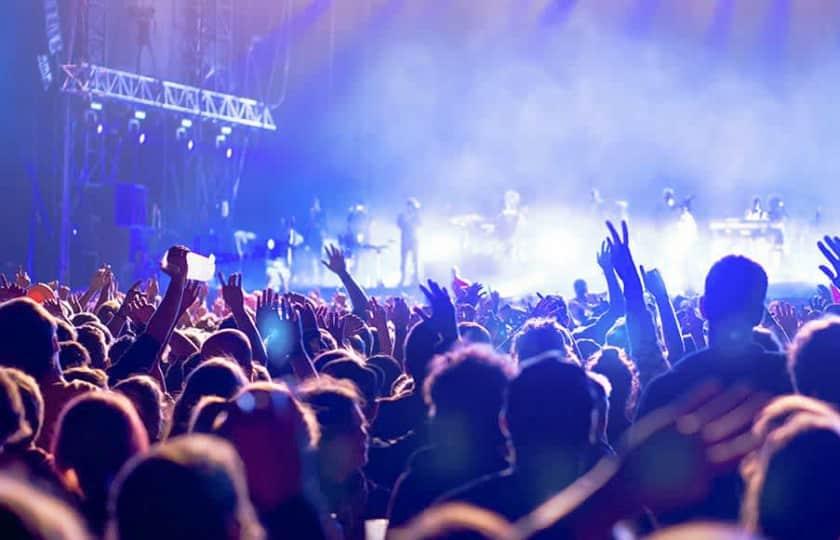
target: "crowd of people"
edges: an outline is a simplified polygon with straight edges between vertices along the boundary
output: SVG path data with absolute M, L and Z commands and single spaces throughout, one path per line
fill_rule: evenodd
M 328 247 L 323 263 L 344 285 L 331 299 L 313 292 L 243 291 L 241 275 L 219 276 L 219 287 L 188 280 L 187 249 L 178 245 L 168 250 L 164 290 L 154 278 L 121 291 L 108 267 L 99 268 L 84 292 L 58 283 L 34 283 L 24 271 L 0 282 L 0 537 L 39 539 L 306 539 L 347 540 L 689 538 L 839 539 L 840 515 L 833 506 L 840 484 L 840 237 L 827 237 L 819 244 L 829 282 L 798 303 L 767 299 L 768 276 L 762 266 L 743 256 L 726 256 L 709 269 L 702 297 L 671 294 L 658 270 L 636 266 L 627 225 L 609 224 L 595 259 L 607 282 L 607 295 L 594 295 L 578 280 L 574 299 L 536 292 L 533 298 L 503 298 L 489 287 L 455 276 L 450 289 L 430 280 L 412 297 L 371 298 L 351 275 L 341 249 Z

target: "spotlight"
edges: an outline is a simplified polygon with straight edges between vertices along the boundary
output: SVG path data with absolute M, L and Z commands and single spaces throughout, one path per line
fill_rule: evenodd
M 229 147 L 226 151 L 226 157 L 227 159 L 231 159 L 233 156 L 233 149 Z
M 275 248 L 276 244 L 274 239 L 270 237 L 267 241 L 266 246 L 269 251 L 273 251 Z
M 93 110 L 97 111 L 101 111 L 103 109 L 103 105 L 101 103 L 97 102 L 91 102 L 89 107 Z
M 99 123 L 96 128 L 96 133 L 100 135 L 104 132 L 104 128 L 103 124 Z
M 188 151 L 192 151 L 193 150 L 195 145 L 193 140 L 191 138 L 187 143 L 187 149 Z
M 193 124 L 192 120 L 187 118 L 185 118 L 181 120 L 181 126 L 184 128 L 191 128 Z
M 232 134 L 232 128 L 229 126 L 222 126 L 221 129 L 221 133 L 226 136 Z
M 179 127 L 176 131 L 176 140 L 180 141 L 187 137 L 187 129 L 183 127 Z
M 136 133 L 140 131 L 140 121 L 135 118 L 133 118 L 129 120 L 128 125 L 128 129 L 129 133 Z
M 141 146 L 142 145 L 146 142 L 146 134 L 141 132 L 138 138 L 138 142 Z
M 141 110 L 137 110 L 139 111 L 135 111 L 134 116 L 135 119 L 140 120 L 145 120 L 146 118 L 146 112 Z
M 218 135 L 216 138 L 216 147 L 219 148 L 225 143 L 226 139 L 225 135 Z

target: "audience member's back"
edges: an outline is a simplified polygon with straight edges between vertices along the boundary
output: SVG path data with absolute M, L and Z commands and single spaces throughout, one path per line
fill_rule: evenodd
M 585 472 L 592 448 L 593 415 L 595 400 L 589 379 L 582 368 L 554 357 L 546 357 L 525 365 L 520 373 L 509 385 L 504 417 L 514 451 L 514 466 L 507 471 L 478 480 L 453 493 L 445 496 L 443 500 L 462 500 L 494 511 L 514 521 L 527 514 L 557 492 L 565 488 Z
M 686 357 L 673 366 L 672 370 L 653 380 L 644 392 L 637 416 L 642 416 L 684 395 L 694 387 L 712 378 L 725 386 L 739 383 L 775 395 L 791 393 L 792 387 L 786 368 L 784 356 L 778 353 L 767 352 L 753 341 L 753 328 L 762 320 L 767 289 L 767 275 L 760 265 L 742 256 L 728 256 L 715 263 L 708 273 L 701 307 L 709 325 L 709 347 Z
M 686 395 L 702 383 L 713 380 L 724 386 L 740 384 L 771 395 L 782 395 L 793 391 L 784 356 L 779 353 L 767 352 L 753 341 L 753 328 L 762 320 L 767 289 L 767 275 L 760 265 L 742 256 L 727 256 L 713 265 L 706 277 L 705 294 L 701 301 L 701 309 L 709 324 L 709 347 L 689 355 L 673 366 L 671 370 L 653 380 L 643 394 L 637 417 L 643 416 Z M 660 520 L 667 523 L 678 523 L 696 519 L 711 519 L 734 520 L 738 517 L 739 499 L 744 487 L 739 475 L 731 474 L 717 479 L 709 496 L 700 503 L 659 516 Z M 663 464 L 667 462 L 667 455 L 663 455 Z

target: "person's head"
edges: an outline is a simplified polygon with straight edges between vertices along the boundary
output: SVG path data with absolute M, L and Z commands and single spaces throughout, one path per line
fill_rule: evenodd
M 199 538 L 207 540 L 256 540 L 264 537 L 248 495 L 243 464 L 234 448 L 227 442 L 214 436 L 194 434 L 165 441 L 150 452 L 131 461 L 122 471 L 114 484 L 109 504 L 112 529 L 119 540 L 142 540 L 153 538 L 160 540 L 177 540 L 189 538 Z
M 630 360 L 623 350 L 615 347 L 604 347 L 587 361 L 587 370 L 603 375 L 609 380 L 612 390 L 610 397 L 610 407 L 612 414 L 623 414 L 628 421 L 635 416 L 636 404 L 639 396 L 640 388 L 639 376 L 634 363 Z
M 250 343 L 246 335 L 242 331 L 231 329 L 225 329 L 217 332 L 210 336 L 202 345 L 201 350 L 202 358 L 205 359 L 217 357 L 225 357 L 233 359 L 242 369 L 248 379 L 250 379 L 252 370 L 252 351 Z
M 438 334 L 427 322 L 422 322 L 413 326 L 406 337 L 404 354 L 405 370 L 414 380 L 416 385 L 420 388 L 428 373 L 428 368 L 431 361 L 438 352 L 436 348 L 440 339 Z
M 725 339 L 735 341 L 745 341 L 751 339 L 752 329 L 761 321 L 764 311 L 764 305 L 768 284 L 768 277 L 761 265 L 743 256 L 730 255 L 721 259 L 713 265 L 706 276 L 704 296 L 701 300 L 701 309 L 709 324 L 713 340 L 719 331 Z
M 304 460 L 318 447 L 321 434 L 317 419 L 310 406 L 293 395 L 286 386 L 281 384 L 260 382 L 250 384 L 229 402 L 213 423 L 214 432 L 228 440 L 236 447 L 245 464 L 251 496 L 258 509 L 272 508 L 278 499 L 284 499 L 300 493 L 306 481 Z
M 39 435 L 43 424 L 44 412 L 44 401 L 37 382 L 30 376 L 17 369 L 11 368 L 0 368 L 0 371 L 5 374 L 16 384 L 24 410 L 27 423 L 29 424 L 30 432 L 28 436 L 22 438 L 14 444 L 15 447 L 28 448 Z
M 86 540 L 91 538 L 80 517 L 68 506 L 58 499 L 50 496 L 22 480 L 3 473 L 0 477 L 0 530 L 5 538 L 20 540 Z
M 16 443 L 23 439 L 31 436 L 31 429 L 27 421 L 24 406 L 17 385 L 4 370 L 0 370 L 0 450 L 9 443 Z
M 377 413 L 377 399 L 379 395 L 376 372 L 372 369 L 353 359 L 339 359 L 326 364 L 323 368 L 321 372 L 334 378 L 340 380 L 347 380 L 353 383 L 356 387 L 364 401 L 363 411 L 368 421 L 372 422 Z
M 591 440 L 595 407 L 595 399 L 589 378 L 581 367 L 561 360 L 560 357 L 546 357 L 531 363 L 527 363 L 509 385 L 504 417 L 507 428 L 518 459 L 521 454 L 543 453 L 547 449 L 559 448 L 576 450 L 588 445 Z
M 317 379 L 311 379 L 303 383 L 299 389 L 301 399 L 310 406 L 315 413 L 321 432 L 321 438 L 319 446 L 319 456 L 322 472 L 335 480 L 342 481 L 355 471 L 367 464 L 368 439 L 367 422 L 362 411 L 364 404 L 362 398 L 353 384 L 346 381 L 341 381 L 323 375 Z
M 435 431 L 443 444 L 457 443 L 460 438 L 478 445 L 493 445 L 504 441 L 499 426 L 499 418 L 508 384 L 515 372 L 513 360 L 497 354 L 490 347 L 473 345 L 436 357 L 431 366 L 429 375 L 424 384 L 424 396 Z
M 63 371 L 64 379 L 69 382 L 72 381 L 82 381 L 93 385 L 101 389 L 108 389 L 108 378 L 107 374 L 104 370 L 87 367 L 75 367 Z
M 743 511 L 746 524 L 757 532 L 775 540 L 792 540 L 801 538 L 832 540 L 840 537 L 840 514 L 834 511 L 831 503 L 840 497 L 840 470 L 837 466 L 837 457 L 840 453 L 840 420 L 835 416 L 824 416 L 807 413 L 800 413 L 792 416 L 782 425 L 769 433 L 748 482 Z
M 120 306 L 118 301 L 114 300 L 103 303 L 96 309 L 94 313 L 103 324 L 111 320 L 115 316 L 118 311 Z
M 65 320 L 56 318 L 55 320 L 57 331 L 57 337 L 60 342 L 69 341 L 76 341 L 77 337 L 77 332 L 75 327 L 71 324 Z
M 95 368 L 104 369 L 108 368 L 107 347 L 107 343 L 105 334 L 98 326 L 89 323 L 81 326 L 77 330 L 78 336 L 77 340 L 87 351 L 90 357 L 90 365 Z
M 840 408 L 840 338 L 840 318 L 832 317 L 806 323 L 797 334 L 788 352 L 788 368 L 796 391 L 802 394 L 826 401 Z
M 0 304 L 0 365 L 20 369 L 37 380 L 56 374 L 58 369 L 58 342 L 56 334 L 56 326 L 53 318 L 42 306 L 27 298 L 19 298 Z
M 92 323 L 98 323 L 99 319 L 93 313 L 87 312 L 82 312 L 72 316 L 70 320 L 71 320 L 72 324 L 77 328 L 85 324 Z
M 62 370 L 66 370 L 77 367 L 86 367 L 91 365 L 91 359 L 87 349 L 75 341 L 67 341 L 65 342 L 60 342 L 59 360 Z
M 398 361 L 391 356 L 385 355 L 376 355 L 371 357 L 367 360 L 367 364 L 373 367 L 377 367 L 383 375 L 382 385 L 379 392 L 383 396 L 387 396 L 391 395 L 392 389 L 395 382 L 402 374 L 402 369 Z
M 574 281 L 573 286 L 574 291 L 577 298 L 585 298 L 588 293 L 588 285 L 586 281 L 582 279 L 578 279 Z
M 205 361 L 188 376 L 184 388 L 175 405 L 173 412 L 170 436 L 180 435 L 187 432 L 193 409 L 203 396 L 216 396 L 228 399 L 234 396 L 248 381 L 238 364 L 226 359 L 218 358 Z
M 101 503 L 103 509 L 110 484 L 124 463 L 135 455 L 148 449 L 148 437 L 141 421 L 130 401 L 122 395 L 111 392 L 100 391 L 84 394 L 74 399 L 67 404 L 60 415 L 52 447 L 56 468 L 71 488 L 78 491 L 86 500 Z
M 163 418 L 164 396 L 159 384 L 149 376 L 143 375 L 135 375 L 121 381 L 112 389 L 124 395 L 131 401 L 138 413 L 152 443 L 159 441 L 163 432 Z
M 128 349 L 135 342 L 135 338 L 130 335 L 123 335 L 111 342 L 108 348 L 108 357 L 111 364 L 117 363 Z
M 529 319 L 516 334 L 513 341 L 512 354 L 520 362 L 533 358 L 545 353 L 554 352 L 569 357 L 569 348 L 572 344 L 567 331 L 554 319 L 545 318 Z
M 459 332 L 462 341 L 466 344 L 492 344 L 492 338 L 488 330 L 481 325 L 481 324 L 469 321 L 463 321 L 458 324 Z

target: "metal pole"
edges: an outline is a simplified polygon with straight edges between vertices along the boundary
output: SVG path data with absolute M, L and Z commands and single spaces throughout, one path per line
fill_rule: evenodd
M 71 96 L 63 96 L 63 106 L 65 114 L 63 133 L 62 188 L 61 194 L 59 244 L 59 282 L 69 284 L 70 272 L 71 203 L 72 174 L 73 126 Z

